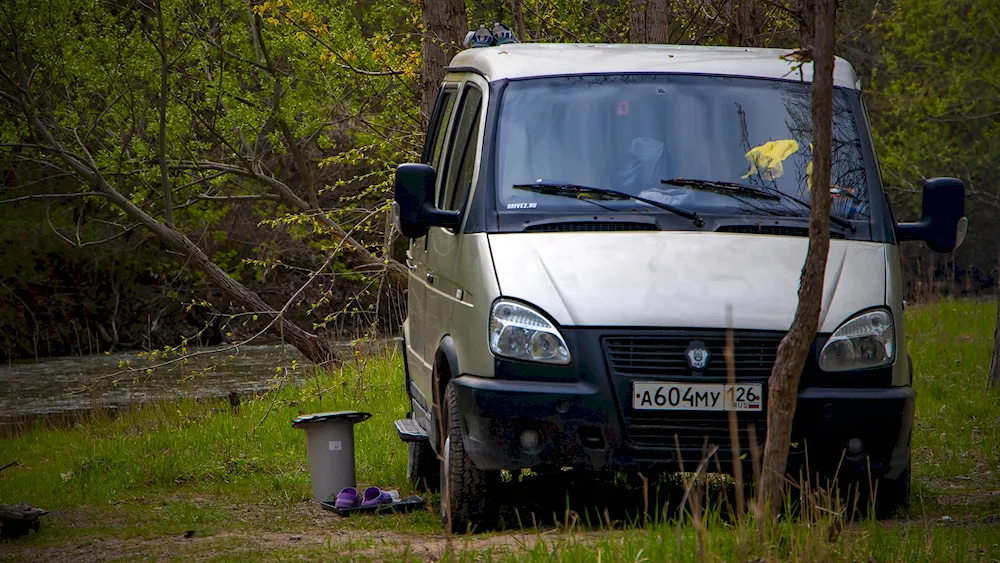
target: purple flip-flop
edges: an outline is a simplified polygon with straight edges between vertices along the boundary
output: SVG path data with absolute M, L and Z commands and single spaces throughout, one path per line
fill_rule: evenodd
M 377 487 L 371 486 L 364 491 L 363 498 L 360 505 L 362 507 L 370 507 L 385 504 L 391 504 L 393 499 L 389 492 L 383 491 Z
M 335 501 L 336 508 L 355 508 L 361 505 L 361 498 L 359 497 L 357 489 L 353 487 L 348 487 L 341 490 L 341 492 L 337 494 Z

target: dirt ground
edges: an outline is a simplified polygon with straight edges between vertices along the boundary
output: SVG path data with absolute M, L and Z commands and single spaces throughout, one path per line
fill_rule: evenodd
M 438 561 L 451 545 L 451 551 L 488 549 L 496 553 L 516 550 L 556 536 L 556 527 L 536 533 L 502 533 L 448 538 L 443 534 L 406 533 L 388 530 L 343 529 L 346 519 L 316 507 L 304 505 L 296 508 L 302 518 L 297 524 L 313 523 L 299 530 L 281 531 L 222 531 L 175 535 L 150 535 L 146 537 L 119 537 L 103 534 L 86 534 L 76 537 L 65 537 L 64 541 L 39 543 L 34 541 L 8 540 L 0 543 L 0 560 L 33 561 L 48 563 L 74 562 L 91 563 L 122 560 L 187 558 L 212 559 L 223 557 L 238 559 L 260 557 L 277 553 L 312 555 L 319 558 L 324 554 L 334 557 L 379 559 L 388 553 L 409 554 L 420 560 Z M 72 512 L 53 512 L 47 516 L 71 527 L 73 521 L 88 518 L 87 514 Z M 590 534 L 582 533 L 577 539 Z
M 376 561 L 406 555 L 418 560 L 437 561 L 450 551 L 490 551 L 494 556 L 533 548 L 538 541 L 559 542 L 561 526 L 541 526 L 537 531 L 503 532 L 448 537 L 434 527 L 436 505 L 428 504 L 428 514 L 354 520 L 337 515 L 309 502 L 280 505 L 219 505 L 206 498 L 184 500 L 230 513 L 225 519 L 200 529 L 178 533 L 159 530 L 136 531 L 134 517 L 112 508 L 98 512 L 82 509 L 52 512 L 44 517 L 42 532 L 38 536 L 0 542 L 0 561 L 34 561 L 47 563 L 76 562 L 91 563 L 122 560 L 216 559 L 227 560 L 247 560 L 283 558 L 320 560 L 343 559 Z M 973 483 L 936 481 L 929 484 L 940 492 L 932 497 L 916 500 L 908 517 L 881 523 L 888 528 L 911 525 L 1000 527 L 1000 491 L 982 490 Z M 573 537 L 578 543 L 602 537 L 603 531 L 579 531 Z M 101 527 L 95 527 L 94 518 L 102 518 Z M 413 519 L 420 519 L 420 525 L 412 525 Z

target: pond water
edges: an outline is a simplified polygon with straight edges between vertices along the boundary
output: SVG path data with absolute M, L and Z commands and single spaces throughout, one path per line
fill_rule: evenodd
M 36 361 L 22 361 L 0 366 L 0 423 L 42 416 L 65 414 L 102 408 L 114 409 L 145 402 L 184 398 L 224 397 L 235 391 L 241 395 L 267 389 L 271 380 L 288 368 L 291 381 L 310 376 L 312 364 L 291 346 L 271 345 L 233 346 L 225 345 L 216 347 L 188 348 L 186 361 L 169 361 L 177 358 L 161 358 L 155 361 L 140 359 L 136 352 L 68 357 L 43 358 Z M 348 342 L 336 346 L 345 350 L 351 348 Z M 293 362 L 298 363 L 299 369 L 291 371 Z

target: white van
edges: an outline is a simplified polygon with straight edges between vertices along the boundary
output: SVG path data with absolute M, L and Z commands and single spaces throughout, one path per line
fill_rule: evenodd
M 734 467 L 729 438 L 728 411 L 737 411 L 742 454 L 749 450 L 749 426 L 761 445 L 766 436 L 767 384 L 778 344 L 792 322 L 808 240 L 811 175 L 811 63 L 799 67 L 780 58 L 784 50 L 660 45 L 511 44 L 464 50 L 447 70 L 428 133 L 421 163 L 401 164 L 396 171 L 394 224 L 409 240 L 404 382 L 412 404 L 411 417 L 397 423 L 401 438 L 410 443 L 410 478 L 430 484 L 447 483 L 453 530 L 488 525 L 495 515 L 501 470 L 571 468 L 581 471 L 680 471 L 677 443 L 691 471 L 707 442 L 716 445 L 725 470 Z M 897 224 L 885 194 L 858 80 L 850 64 L 838 57 L 835 67 L 831 238 L 819 329 L 801 380 L 788 472 L 797 476 L 808 446 L 809 468 L 821 477 L 867 480 L 870 469 L 884 514 L 904 504 L 909 494 L 911 440 L 915 399 L 905 337 L 898 243 L 922 239 L 935 251 L 950 252 L 962 242 L 966 228 L 963 182 L 947 177 L 924 182 L 922 221 Z M 731 310 L 735 347 L 735 385 L 728 384 L 724 356 L 728 306 Z

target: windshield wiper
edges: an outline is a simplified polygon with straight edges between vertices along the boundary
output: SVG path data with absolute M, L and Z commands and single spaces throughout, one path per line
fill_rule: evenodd
M 779 201 L 783 198 L 790 200 L 802 206 L 807 210 L 811 209 L 810 204 L 796 197 L 777 190 L 769 190 L 733 182 L 677 178 L 661 180 L 661 183 L 731 195 L 742 195 L 775 201 Z M 830 221 L 855 233 L 857 228 L 847 220 L 831 213 Z
M 696 227 L 702 227 L 706 223 L 695 212 L 654 200 L 610 189 L 598 188 L 571 183 L 537 182 L 538 183 L 513 185 L 513 188 L 549 195 L 568 197 L 575 197 L 585 194 L 599 195 L 616 199 L 630 199 L 642 202 L 661 209 L 665 210 L 692 221 Z

